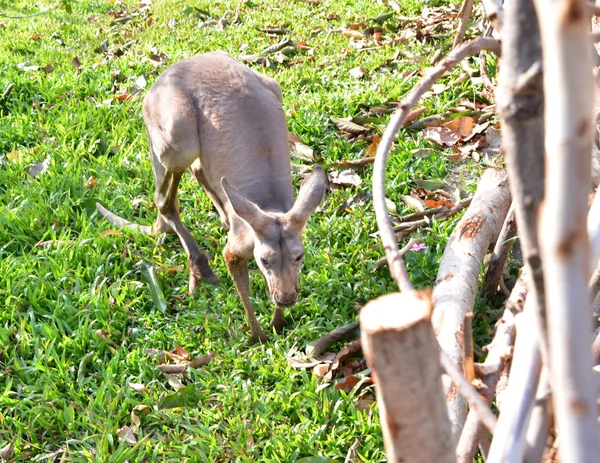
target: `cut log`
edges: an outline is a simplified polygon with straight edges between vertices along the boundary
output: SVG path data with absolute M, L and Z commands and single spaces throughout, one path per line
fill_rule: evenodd
M 463 341 L 464 331 L 463 322 L 466 313 L 473 310 L 481 265 L 487 249 L 495 240 L 502 226 L 510 206 L 510 196 L 506 171 L 499 169 L 489 169 L 484 172 L 473 200 L 470 206 L 452 234 L 441 261 L 433 294 L 434 311 L 433 324 L 440 346 L 450 357 L 454 363 L 461 365 L 463 358 Z M 450 419 L 452 423 L 455 439 L 459 437 L 467 415 L 467 403 L 457 392 L 456 387 L 451 381 L 444 379 L 444 386 Z
M 441 379 L 442 371 L 439 359 L 440 354 L 431 323 L 431 301 L 428 292 L 391 293 L 369 302 L 361 311 L 360 318 L 362 346 L 376 385 L 375 389 L 388 462 L 455 463 L 454 454 L 455 442 L 453 438 L 445 402 Z

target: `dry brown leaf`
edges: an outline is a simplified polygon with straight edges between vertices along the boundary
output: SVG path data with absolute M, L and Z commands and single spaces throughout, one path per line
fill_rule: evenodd
M 459 133 L 461 138 L 465 139 L 471 135 L 475 126 L 475 122 L 473 118 L 468 116 L 459 116 L 444 124 L 443 123 L 443 127 Z
M 156 367 L 164 373 L 172 375 L 181 374 L 185 372 L 187 370 L 188 366 L 187 364 L 161 364 Z
M 420 149 L 415 149 L 411 150 L 411 153 L 416 157 L 422 158 L 426 158 L 435 153 L 436 153 L 436 151 L 430 148 L 422 148 Z
M 121 232 L 117 230 L 112 229 L 108 229 L 101 232 L 102 237 L 103 236 L 107 236 L 111 235 L 116 236 L 123 236 Z
M 45 66 L 41 68 L 44 72 L 49 73 L 53 72 L 54 70 L 54 66 L 50 63 Z
M 444 127 L 427 127 L 423 132 L 423 137 L 427 140 L 431 141 L 441 146 L 451 146 L 455 144 L 459 141 L 460 137 L 458 133 Z
M 356 39 L 363 39 L 365 38 L 363 34 L 361 32 L 350 30 L 345 30 L 341 32 L 341 35 L 344 37 L 348 37 Z
M 412 209 L 416 212 L 423 212 L 425 209 L 421 201 L 418 199 L 414 197 L 405 195 L 400 195 L 400 199 Z
M 88 188 L 93 188 L 97 185 L 98 181 L 98 179 L 92 176 L 90 176 L 87 180 L 85 185 L 87 189 Z
M 330 117 L 331 120 L 340 130 L 354 134 L 358 134 L 367 132 L 371 129 L 357 124 L 351 121 L 350 118 L 342 118 Z
M 7 461 L 11 459 L 13 457 L 14 453 L 14 444 L 10 441 L 8 444 L 1 449 L 0 450 L 0 458 Z
M 185 349 L 175 344 L 174 347 L 176 351 L 178 357 L 183 360 L 189 360 L 190 356 L 188 351 Z
M 128 383 L 129 387 L 134 391 L 140 393 L 148 393 L 149 391 L 148 387 L 146 385 L 139 383 Z
M 410 111 L 406 117 L 403 123 L 403 127 L 408 125 L 410 124 L 419 118 L 423 113 L 427 111 L 427 108 L 418 108 Z
M 322 378 L 329 372 L 330 364 L 326 364 L 322 363 L 317 365 L 313 368 L 313 372 L 319 377 Z
M 309 147 L 301 142 L 300 138 L 294 134 L 288 131 L 288 136 L 289 148 L 291 152 L 295 154 L 300 158 L 306 161 L 315 162 L 314 151 Z
M 366 165 L 374 163 L 376 157 L 366 157 L 361 159 L 351 160 L 347 160 L 333 163 L 332 165 L 333 167 L 344 168 L 348 167 L 349 168 L 356 168 L 363 167 Z
M 352 169 L 348 169 L 341 172 L 333 171 L 329 173 L 330 180 L 333 184 L 340 185 L 359 186 L 362 184 L 362 180 Z M 369 159 L 374 159 L 372 158 L 366 158 Z
M 375 157 L 380 141 L 380 137 L 378 135 L 374 135 L 371 143 L 365 150 L 365 155 L 369 157 Z
M 359 79 L 365 76 L 365 75 L 368 71 L 368 69 L 363 66 L 357 66 L 349 71 L 350 76 Z
M 129 426 L 124 426 L 117 431 L 117 436 L 121 438 L 124 442 L 130 445 L 134 445 L 137 444 L 137 440 L 133 432 Z
M 216 354 L 215 352 L 210 352 L 210 353 L 200 356 L 199 356 L 195 358 L 190 361 L 189 366 L 191 368 L 199 368 L 208 365 L 210 361 L 214 358 L 215 358 Z

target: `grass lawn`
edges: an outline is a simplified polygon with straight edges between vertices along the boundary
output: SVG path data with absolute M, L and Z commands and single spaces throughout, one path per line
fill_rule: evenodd
M 332 329 L 356 320 L 358 307 L 374 297 L 396 290 L 387 270 L 372 270 L 383 253 L 377 237 L 371 198 L 371 165 L 355 171 L 363 184 L 332 190 L 309 222 L 305 236 L 306 257 L 300 284 L 301 301 L 286 313 L 288 324 L 282 335 L 270 333 L 268 343 L 252 346 L 244 313 L 220 253 L 227 238 L 209 199 L 188 174 L 179 188 L 183 219 L 202 248 L 215 258 L 211 263 L 222 283 L 219 287 L 201 286 L 192 297 L 187 294 L 187 259 L 175 236 L 158 245 L 156 238 L 125 230 L 117 231 L 94 211 L 96 201 L 132 221 L 150 225 L 157 215 L 152 202 L 153 182 L 141 112 L 142 95 L 167 65 L 199 52 L 222 49 L 239 58 L 257 54 L 283 39 L 258 29 L 289 29 L 288 38 L 302 46 L 267 55 L 268 62 L 248 57 L 249 65 L 277 79 L 282 87 L 289 128 L 314 150 L 316 160 L 331 172 L 344 170 L 335 162 L 362 158 L 370 142 L 344 139 L 330 119 L 364 114 L 363 108 L 397 101 L 416 83 L 438 49 L 448 51 L 453 31 L 442 30 L 426 39 L 402 39 L 403 17 L 417 17 L 426 3 L 408 0 L 398 14 L 383 2 L 348 0 L 151 1 L 78 0 L 29 18 L 0 17 L 0 281 L 0 444 L 10 461 L 120 462 L 243 461 L 290 462 L 317 455 L 342 461 L 356 438 L 360 438 L 359 462 L 386 461 L 376 407 L 370 413 L 356 409 L 360 393 L 347 394 L 319 381 L 312 372 L 291 368 L 285 359 Z M 388 196 L 402 214 L 411 211 L 399 198 L 415 187 L 414 179 L 457 179 L 470 191 L 484 161 L 454 164 L 438 151 L 426 158 L 415 157 L 410 150 L 431 146 L 418 131 L 403 130 L 391 156 L 388 173 Z M 416 232 L 428 249 L 406 255 L 415 285 L 432 287 L 445 242 L 457 218 Z M 174 351 L 176 344 L 194 357 L 214 352 L 216 357 L 205 367 L 190 369 L 182 377 L 166 378 L 153 351 Z M 429 115 L 443 112 L 482 89 L 468 80 L 423 101 Z M 262 327 L 267 328 L 272 310 L 264 280 L 252 264 L 252 300 Z M 0 2 L 0 13 L 13 16 L 31 14 L 55 3 L 16 0 Z M 141 271 L 143 261 L 152 265 L 165 293 L 166 311 L 156 304 Z M 365 42 L 339 30 L 363 21 L 382 35 Z M 186 406 L 171 408 L 165 406 L 183 384 L 188 397 Z M 368 120 L 375 133 L 385 127 L 387 115 Z M 35 178 L 28 174 L 31 165 L 47 167 Z M 482 340 L 489 335 L 485 322 L 477 333 Z M 133 430 L 129 438 L 117 432 L 125 426 Z M 457 70 L 441 82 L 450 83 L 461 73 Z M 366 19 L 394 13 L 378 22 Z M 349 206 L 351 198 L 364 199 Z

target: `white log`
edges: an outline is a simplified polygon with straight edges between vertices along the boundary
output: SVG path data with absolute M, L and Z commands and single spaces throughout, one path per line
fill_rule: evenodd
M 590 243 L 590 268 L 594 269 L 597 267 L 600 257 L 600 194 L 598 193 L 594 196 L 594 200 L 589 211 L 587 221 L 587 226 Z
M 524 463 L 540 463 L 546 449 L 551 424 L 550 413 L 550 388 L 548 382 L 548 373 L 547 368 L 544 368 L 541 374 L 536 397 L 536 403 L 533 409 L 526 435 L 526 446 L 524 454 Z
M 440 353 L 431 324 L 431 301 L 428 293 L 409 292 L 388 294 L 371 301 L 361 310 L 360 317 L 362 346 L 376 385 L 375 389 L 388 462 L 454 463 L 454 449 L 455 445 L 447 412 L 441 380 L 442 371 L 439 360 Z
M 525 438 L 529 420 L 534 404 L 542 365 L 535 310 L 536 301 L 532 298 L 528 297 L 525 303 L 524 312 L 516 317 L 517 334 L 508 385 L 504 394 L 502 407 L 488 458 L 487 463 L 522 463 L 525 445 Z
M 545 106 L 546 187 L 539 232 L 542 254 L 547 310 L 552 398 L 559 435 L 559 451 L 561 460 L 569 463 L 598 462 L 600 458 L 600 447 L 592 370 L 593 363 L 590 346 L 592 330 L 587 287 L 590 276 L 589 245 L 586 222 L 593 134 L 593 83 L 591 53 L 588 36 L 589 14 L 586 0 L 535 0 L 541 31 L 543 51 Z
M 489 169 L 484 172 L 471 205 L 451 235 L 440 264 L 433 296 L 434 305 L 433 324 L 440 346 L 450 357 L 454 363 L 461 365 L 463 360 L 463 323 L 465 314 L 473 309 L 481 264 L 487 249 L 497 236 L 502 226 L 510 205 L 510 197 L 506 171 L 499 169 Z M 444 386 L 449 414 L 455 438 L 459 437 L 467 415 L 467 405 L 465 399 L 461 397 L 451 380 L 444 378 Z

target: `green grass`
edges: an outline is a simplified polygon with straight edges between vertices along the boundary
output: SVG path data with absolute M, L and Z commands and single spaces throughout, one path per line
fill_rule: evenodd
M 314 59 L 302 51 L 288 63 L 254 67 L 280 81 L 290 129 L 313 148 L 323 164 L 361 157 L 367 142 L 349 142 L 339 136 L 329 118 L 358 115 L 360 104 L 377 105 L 402 98 L 419 77 L 403 78 L 408 70 L 426 68 L 438 47 L 447 50 L 451 38 L 424 43 L 415 40 L 365 51 L 356 50 L 336 29 L 393 11 L 384 5 L 367 0 L 277 1 L 270 0 L 181 2 L 154 0 L 148 10 L 125 22 L 114 23 L 113 12 L 139 13 L 139 1 L 81 0 L 29 19 L 0 18 L 6 27 L 0 28 L 0 92 L 12 87 L 0 101 L 0 447 L 14 443 L 14 462 L 45 461 L 53 455 L 71 462 L 296 461 L 305 456 L 320 455 L 342 460 L 357 436 L 362 439 L 358 455 L 363 462 L 385 461 L 378 415 L 356 410 L 357 396 L 320 385 L 313 373 L 292 369 L 285 361 L 292 349 L 303 350 L 307 342 L 356 319 L 356 305 L 396 289 L 387 270 L 372 271 L 383 250 L 371 233 L 377 230 L 371 201 L 348 212 L 339 212 L 342 204 L 357 193 L 371 191 L 371 167 L 357 171 L 364 182 L 360 188 L 333 190 L 308 225 L 305 236 L 306 256 L 301 283 L 301 301 L 287 313 L 287 329 L 263 345 L 251 346 L 244 313 L 220 254 L 226 237 L 209 200 L 187 174 L 180 188 L 182 215 L 201 247 L 214 256 L 213 267 L 221 280 L 220 287 L 200 287 L 193 296 L 187 296 L 186 258 L 177 240 L 171 237 L 160 247 L 155 238 L 128 231 L 102 233 L 113 228 L 93 211 L 95 200 L 133 221 L 150 225 L 156 216 L 152 203 L 153 183 L 140 107 L 142 95 L 131 90 L 141 75 L 151 84 L 168 64 L 196 53 L 222 48 L 237 57 L 257 53 L 277 41 L 256 28 L 287 27 L 292 41 L 306 41 L 314 50 Z M 410 150 L 427 145 L 420 132 L 403 131 L 388 163 L 388 195 L 403 213 L 408 211 L 397 198 L 409 192 L 415 178 L 446 178 L 455 167 L 440 153 L 425 159 L 411 157 Z M 194 356 L 216 351 L 216 358 L 206 367 L 190 370 L 182 382 L 195 386 L 196 400 L 190 406 L 164 410 L 156 406 L 174 391 L 146 350 L 172 350 L 177 343 Z M 406 260 L 416 286 L 432 286 L 452 221 L 418 232 L 428 251 L 408 254 Z M 461 98 L 473 98 L 478 89 L 469 83 L 425 101 L 431 115 L 449 109 Z M 262 326 L 267 327 L 272 310 L 264 281 L 252 265 L 252 299 Z M 165 314 L 156 308 L 139 266 L 144 259 L 155 267 L 169 307 Z M 122 441 L 116 431 L 132 422 L 131 413 L 136 405 L 148 405 L 149 414 L 138 412 L 141 422 L 135 447 Z M 216 20 L 239 7 L 239 21 L 220 30 L 217 26 L 197 27 L 198 22 L 208 20 L 185 6 L 194 6 Z M 11 15 L 27 14 L 52 4 L 0 1 L 0 12 Z M 30 164 L 50 158 L 49 169 L 35 180 L 26 174 Z M 460 165 L 471 191 L 473 174 L 481 168 L 470 161 Z M 419 57 L 387 66 L 399 47 Z M 404 16 L 416 16 L 423 5 L 415 0 L 402 3 Z M 348 70 L 360 65 L 370 70 L 362 80 L 352 77 Z M 394 16 L 385 25 L 388 39 L 398 34 Z M 148 59 L 154 52 L 167 55 L 156 69 Z M 133 392 L 128 383 L 145 383 L 149 393 Z M 457 70 L 443 81 L 447 82 L 459 75 Z M 40 69 L 51 64 L 52 73 Z M 133 96 L 119 101 L 119 94 Z

